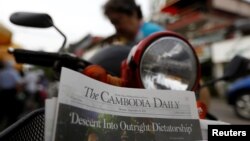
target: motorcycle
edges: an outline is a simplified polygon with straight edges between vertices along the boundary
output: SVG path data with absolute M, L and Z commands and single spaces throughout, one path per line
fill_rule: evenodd
M 249 90 L 250 92 L 249 83 L 249 77 L 245 77 L 250 74 L 250 60 L 244 57 L 236 55 L 225 67 L 223 76 L 220 77 L 207 82 L 203 85 L 200 87 L 205 87 L 210 85 L 214 85 L 216 83 L 220 81 L 232 82 L 235 81 L 229 88 L 225 94 L 229 105 L 233 106 L 236 115 L 240 117 L 241 118 L 249 120 L 250 118 L 250 97 Z
M 87 65 L 88 66 L 94 63 L 102 66 L 103 61 L 107 64 L 111 64 L 110 60 L 119 60 L 120 63 L 113 63 L 118 65 L 122 62 L 121 79 L 129 83 L 125 84 L 134 87 L 141 88 L 179 90 L 191 90 L 195 91 L 198 87 L 200 76 L 200 67 L 199 62 L 191 44 L 185 39 L 179 35 L 169 31 L 157 33 L 143 40 L 136 46 L 131 49 L 124 47 L 109 47 L 105 48 L 91 59 L 91 62 L 79 58 L 67 53 L 65 49 L 66 36 L 65 36 L 63 44 L 58 53 L 52 53 L 37 51 L 33 51 L 21 49 L 14 49 L 10 48 L 8 51 L 14 55 L 18 63 L 24 63 L 48 67 L 63 66 L 78 71 L 83 71 Z M 63 34 L 54 24 L 51 17 L 47 14 L 37 13 L 31 13 L 19 12 L 12 15 L 10 19 L 14 24 L 31 27 L 44 28 L 53 27 L 60 32 L 59 33 Z M 103 68 L 112 74 L 111 68 Z M 94 60 L 102 60 L 102 63 L 99 62 Z M 113 55 L 109 55 L 111 51 Z M 126 61 L 120 61 L 125 59 Z M 123 57 L 128 55 L 128 57 Z M 119 55 L 124 54 L 126 55 Z
M 162 89 L 171 90 L 194 91 L 198 91 L 201 72 L 200 71 L 200 65 L 195 52 L 191 44 L 183 37 L 173 32 L 168 31 L 156 33 L 146 38 L 131 49 L 126 47 L 108 47 L 103 49 L 89 60 L 87 61 L 68 53 L 65 48 L 66 37 L 54 24 L 51 17 L 47 14 L 43 13 L 38 13 L 16 12 L 10 18 L 11 22 L 18 25 L 31 27 L 42 28 L 54 27 L 64 38 L 63 44 L 57 53 L 53 53 L 20 49 L 14 49 L 10 48 L 9 52 L 14 55 L 17 62 L 22 63 L 37 65 L 54 68 L 57 73 L 60 74 L 61 67 L 66 67 L 84 74 L 98 80 L 114 85 L 125 87 L 149 89 Z M 41 134 L 43 134 L 43 122 L 44 110 L 38 110 L 25 117 L 0 134 L 0 138 L 5 139 L 9 137 L 18 139 L 18 137 L 26 139 L 31 138 L 33 140 L 41 140 Z M 201 118 L 204 118 L 207 112 L 204 105 L 198 103 L 198 109 Z M 21 134 L 31 134 L 34 132 L 30 129 L 35 129 L 38 133 L 32 137 L 20 135 Z M 121 68 L 120 72 L 120 76 L 118 75 L 117 68 Z M 37 123 L 38 127 L 33 125 Z

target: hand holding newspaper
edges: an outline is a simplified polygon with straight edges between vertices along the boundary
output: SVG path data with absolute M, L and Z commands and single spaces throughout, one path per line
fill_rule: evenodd
M 79 73 L 63 68 L 61 75 L 59 91 L 54 121 L 50 120 L 50 124 L 45 125 L 55 124 L 53 127 L 49 127 L 53 129 L 53 137 L 49 136 L 47 138 L 52 140 L 59 141 L 73 140 L 76 141 L 87 141 L 91 140 L 100 141 L 168 141 L 182 140 L 189 141 L 201 140 L 201 132 L 194 92 L 184 91 L 152 90 L 124 88 L 112 86 L 89 78 Z

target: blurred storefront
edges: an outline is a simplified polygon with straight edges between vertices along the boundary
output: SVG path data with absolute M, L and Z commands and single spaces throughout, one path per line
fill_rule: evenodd
M 250 4 L 248 0 L 165 0 L 165 5 L 160 8 L 160 13 L 163 13 L 169 17 L 165 19 L 165 25 L 167 29 L 179 33 L 188 39 L 195 48 L 198 55 L 199 59 L 202 64 L 205 76 L 212 74 L 216 77 L 222 75 L 223 71 L 223 64 L 227 62 L 230 59 L 225 59 L 222 61 L 218 62 L 214 57 L 220 56 L 217 50 L 224 50 L 224 47 L 227 48 L 233 49 L 228 52 L 234 52 L 233 50 L 234 47 L 226 47 L 227 41 L 233 44 L 238 40 L 233 38 L 239 38 L 238 31 L 234 29 L 235 23 L 240 19 L 246 19 L 250 18 Z M 152 17 L 156 16 L 158 14 L 154 14 Z M 247 45 L 247 41 L 243 44 Z M 220 91 L 223 93 L 223 90 Z
M 169 17 L 165 24 L 166 28 L 173 31 L 177 32 L 185 36 L 196 48 L 198 54 L 202 61 L 209 58 L 208 54 L 203 49 L 215 42 L 234 37 L 231 33 L 231 28 L 235 21 L 240 18 L 246 18 L 250 17 L 250 5 L 248 2 L 241 0 L 198 0 L 200 1 L 194 0 L 190 0 L 186 1 L 182 0 L 165 0 L 165 6 L 161 8 L 161 12 L 167 14 Z

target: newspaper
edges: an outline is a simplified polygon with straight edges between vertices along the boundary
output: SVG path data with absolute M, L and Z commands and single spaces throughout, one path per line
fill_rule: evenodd
M 55 117 L 56 110 L 57 98 L 53 97 L 54 98 L 48 99 L 45 101 L 45 129 L 44 134 L 45 132 L 44 139 L 46 141 L 52 141 L 53 125 L 54 125 Z
M 59 141 L 73 140 L 76 141 L 154 141 L 174 141 L 178 140 L 193 141 L 202 139 L 201 132 L 200 123 L 198 119 L 198 112 L 196 107 L 195 96 L 193 92 L 185 91 L 152 90 L 124 88 L 112 86 L 92 79 L 79 73 L 63 68 L 60 81 L 59 92 L 56 109 L 56 115 L 54 123 L 52 140 Z

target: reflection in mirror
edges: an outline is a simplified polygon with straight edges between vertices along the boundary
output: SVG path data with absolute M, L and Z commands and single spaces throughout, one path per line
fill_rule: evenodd
M 147 88 L 152 89 L 158 89 L 179 90 L 191 90 L 195 84 L 197 76 L 197 69 L 198 63 L 195 55 L 191 47 L 185 42 L 180 39 L 172 37 L 163 37 L 150 44 L 150 45 L 145 51 L 142 57 L 140 65 L 140 73 L 143 85 Z

